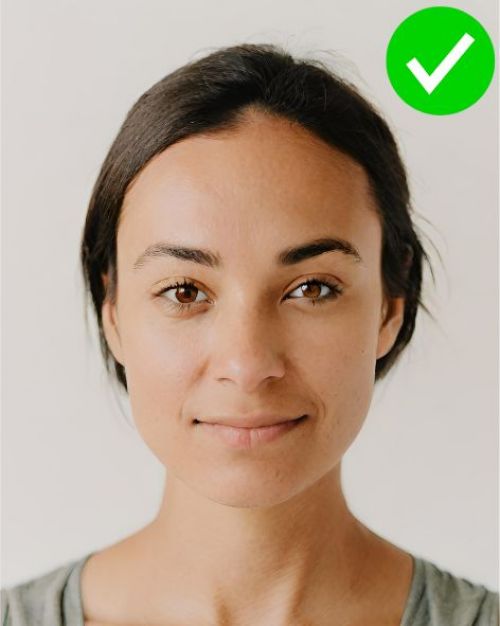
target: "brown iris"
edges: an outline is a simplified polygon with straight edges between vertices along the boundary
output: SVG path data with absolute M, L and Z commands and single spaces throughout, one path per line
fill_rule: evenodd
M 180 301 L 182 303 L 189 303 L 189 294 L 190 292 L 194 292 L 194 300 L 196 300 L 196 296 L 198 291 L 197 287 L 187 285 L 189 286 L 178 286 L 176 289 L 176 297 L 180 296 L 179 295 L 179 291 L 181 292 Z M 186 295 L 186 291 L 188 295 L 188 297 L 187 301 L 182 300 Z
M 302 284 L 301 287 L 302 293 L 307 296 L 310 295 L 314 298 L 318 298 L 320 296 L 321 290 L 321 286 L 317 283 L 310 281 L 309 282 Z M 311 291 L 311 290 L 316 293 L 307 293 Z

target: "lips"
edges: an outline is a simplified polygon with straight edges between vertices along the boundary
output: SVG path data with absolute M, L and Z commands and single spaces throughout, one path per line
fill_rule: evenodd
M 275 415 L 267 415 L 259 414 L 261 415 L 235 417 L 235 416 L 226 417 L 220 416 L 201 419 L 195 418 L 193 423 L 204 423 L 225 426 L 229 426 L 237 428 L 259 428 L 268 426 L 272 426 L 298 420 L 307 416 L 303 414 L 297 417 L 287 417 Z
M 285 420 L 281 417 L 280 418 L 274 417 L 270 425 L 268 415 L 267 424 L 262 426 L 241 426 L 241 419 L 229 418 L 224 421 L 240 424 L 239 426 L 196 420 L 196 433 L 203 437 L 207 437 L 230 448 L 246 451 L 255 450 L 262 445 L 287 439 L 287 433 L 297 432 L 301 432 L 302 428 L 301 424 L 307 420 L 307 415 L 303 415 L 297 418 Z M 248 417 L 244 419 L 248 423 Z M 258 421 L 263 421 L 260 417 Z

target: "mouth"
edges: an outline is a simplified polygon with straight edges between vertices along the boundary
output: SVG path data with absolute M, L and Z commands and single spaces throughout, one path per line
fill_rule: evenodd
M 235 428 L 240 428 L 253 429 L 284 424 L 300 420 L 308 416 L 307 415 L 303 415 L 293 418 L 283 416 L 259 414 L 254 416 L 226 417 L 221 416 L 209 417 L 203 420 L 196 418 L 192 421 L 196 424 L 198 423 L 225 426 L 229 426 Z
M 261 426 L 256 427 L 227 425 L 214 422 L 206 422 L 195 419 L 194 423 L 199 431 L 208 435 L 227 445 L 232 448 L 243 449 L 251 449 L 259 445 L 272 442 L 282 438 L 287 434 L 293 432 L 300 430 L 300 425 L 307 421 L 307 415 L 303 415 L 296 418 Z M 237 424 L 237 419 L 232 421 Z

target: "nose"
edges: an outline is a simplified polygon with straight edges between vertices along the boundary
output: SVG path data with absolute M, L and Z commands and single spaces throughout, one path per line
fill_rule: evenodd
M 210 353 L 212 375 L 218 381 L 230 381 L 242 391 L 250 393 L 256 390 L 266 381 L 283 378 L 285 371 L 284 348 L 282 344 L 282 334 L 278 329 L 279 320 L 269 315 L 254 309 L 241 312 L 241 306 L 237 311 L 233 311 L 232 315 L 221 316 L 213 328 L 212 342 Z

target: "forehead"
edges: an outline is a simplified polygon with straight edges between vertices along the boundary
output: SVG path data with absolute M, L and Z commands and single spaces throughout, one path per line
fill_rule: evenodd
M 302 238 L 328 235 L 355 238 L 359 246 L 380 235 L 379 223 L 365 170 L 352 159 L 319 139 L 302 127 L 287 120 L 259 113 L 250 115 L 238 129 L 207 135 L 195 135 L 170 146 L 147 164 L 129 187 L 123 204 L 118 231 L 119 254 L 132 256 L 159 239 L 182 241 L 207 246 L 226 247 L 228 254 L 235 253 L 255 244 L 262 250 Z

